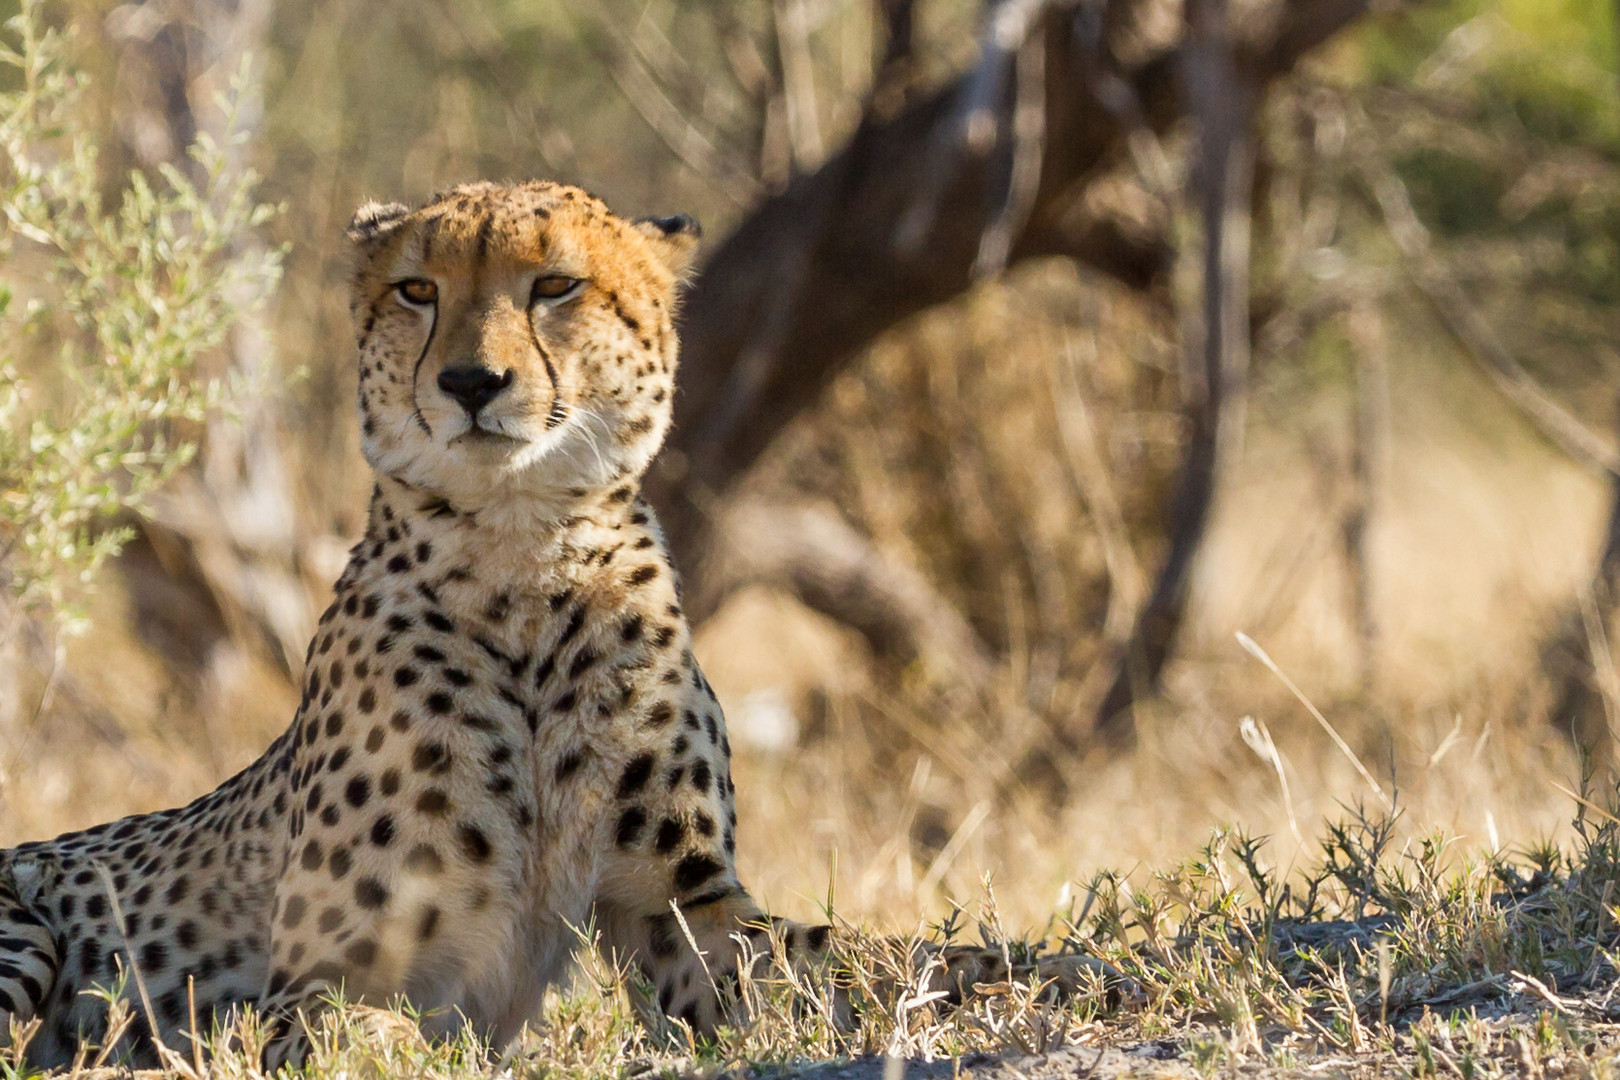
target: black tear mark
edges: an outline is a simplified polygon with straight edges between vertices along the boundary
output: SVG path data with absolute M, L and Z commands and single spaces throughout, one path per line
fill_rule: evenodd
M 552 388 L 553 397 L 551 406 L 544 423 L 547 430 L 551 430 L 562 423 L 568 416 L 567 406 L 561 400 L 558 372 L 548 352 L 541 344 L 534 326 L 534 320 L 531 312 L 528 322 L 529 335 L 533 346 L 542 361 Z
M 438 309 L 435 304 L 431 320 L 429 333 L 419 356 L 413 368 L 411 388 L 412 416 L 427 435 L 432 436 L 432 430 L 421 411 L 418 390 L 420 368 L 425 361 L 436 334 L 438 319 Z

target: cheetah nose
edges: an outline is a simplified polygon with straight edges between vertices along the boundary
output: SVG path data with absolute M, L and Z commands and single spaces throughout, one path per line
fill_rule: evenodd
M 480 365 L 476 366 L 445 368 L 439 375 L 437 381 L 439 388 L 462 406 L 472 416 L 512 384 L 515 374 L 511 369 L 499 374 L 488 368 Z

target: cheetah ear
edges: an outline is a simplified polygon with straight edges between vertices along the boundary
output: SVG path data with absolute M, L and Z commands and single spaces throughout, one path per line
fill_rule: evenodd
M 680 214 L 668 217 L 638 219 L 632 224 L 649 242 L 665 266 L 681 281 L 690 277 L 694 268 L 701 237 L 701 227 L 691 215 Z
M 346 231 L 347 238 L 358 244 L 371 241 L 392 231 L 410 212 L 409 207 L 399 203 L 387 203 L 367 202 L 356 211 Z

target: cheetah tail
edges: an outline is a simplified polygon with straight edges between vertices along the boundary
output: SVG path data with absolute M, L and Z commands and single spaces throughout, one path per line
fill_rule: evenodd
M 20 900 L 9 873 L 0 874 L 0 1046 L 8 1045 L 11 1022 L 26 1023 L 37 1015 L 55 982 L 59 961 L 56 941 L 48 925 Z

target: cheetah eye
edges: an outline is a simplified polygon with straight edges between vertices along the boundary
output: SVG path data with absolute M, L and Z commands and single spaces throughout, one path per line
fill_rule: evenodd
M 561 275 L 547 275 L 537 279 L 532 287 L 531 304 L 543 301 L 558 301 L 573 295 L 583 283 L 582 279 Z
M 408 279 L 395 285 L 397 296 L 405 303 L 415 308 L 435 303 L 437 299 L 437 287 L 434 282 L 424 279 Z

